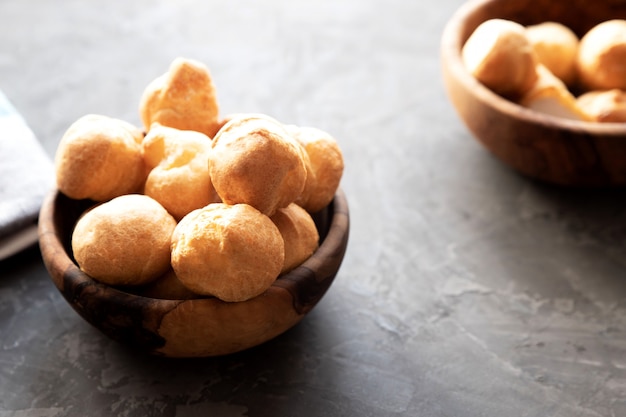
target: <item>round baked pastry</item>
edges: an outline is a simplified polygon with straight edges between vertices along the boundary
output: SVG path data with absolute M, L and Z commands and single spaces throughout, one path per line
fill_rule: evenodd
M 594 121 L 605 123 L 621 123 L 626 122 L 626 92 L 619 89 L 612 89 L 601 91 L 591 91 L 579 96 L 577 100 L 580 108 Z
M 577 67 L 579 79 L 584 89 L 589 90 L 626 89 L 626 20 L 614 19 L 597 24 L 581 38 L 577 58 Z
M 184 58 L 176 58 L 170 65 L 168 72 L 153 80 L 144 91 L 140 102 L 139 111 L 146 131 L 155 122 L 182 130 L 193 130 L 201 132 L 212 138 L 218 130 L 218 117 L 219 109 L 215 88 L 208 68 L 200 62 Z
M 178 220 L 193 210 L 203 207 L 213 202 L 219 202 L 219 198 L 212 184 L 208 167 L 208 156 L 211 151 L 211 141 L 206 135 L 196 131 L 182 130 L 153 124 L 142 144 L 142 151 L 146 165 L 150 171 L 145 183 L 144 193 L 158 201 Z
M 539 61 L 558 78 L 563 81 L 566 85 L 571 86 L 575 83 L 576 77 L 576 58 L 578 51 L 579 40 L 576 34 L 569 28 L 561 23 L 549 21 L 534 25 L 526 26 L 526 33 L 534 49 Z
M 73 232 L 71 243 L 74 257 L 81 270 L 95 279 L 110 285 L 140 285 L 145 284 L 164 274 L 170 266 L 170 242 L 172 233 L 176 225 L 175 219 L 157 202 L 148 196 L 136 194 L 129 194 L 112 199 L 93 208 L 80 217 Z
M 313 127 L 302 127 L 290 125 L 286 127 L 289 133 L 301 144 L 305 152 L 305 165 L 307 169 L 306 183 L 303 191 L 296 201 L 302 207 L 309 212 L 313 213 L 321 210 L 331 202 L 338 187 L 343 174 L 344 164 L 342 152 L 337 142 L 331 135 L 324 131 Z
M 55 158 L 55 168 L 58 189 L 67 196 L 74 199 L 92 199 L 96 201 L 105 201 L 118 196 L 138 191 L 144 183 L 146 173 L 141 152 L 141 143 L 144 134 L 133 125 L 124 121 L 100 115 L 85 115 L 73 123 L 64 134 L 58 146 Z
M 537 77 L 536 70 L 538 60 L 531 43 L 527 36 L 525 27 L 513 21 L 502 19 L 490 19 L 480 24 L 467 40 L 462 49 L 462 59 L 466 68 L 477 80 L 496 93 L 511 99 L 517 99 L 531 88 Z
M 268 216 L 272 215 L 278 208 L 285 207 L 296 200 L 304 188 L 307 173 L 304 158 L 304 151 L 297 141 L 291 137 L 282 124 L 270 118 L 257 115 L 238 115 L 224 125 L 212 141 L 212 151 L 209 156 L 209 170 L 214 187 L 223 202 L 232 205 L 242 203 L 249 204 Z
M 281 234 L 284 241 L 285 255 L 284 264 L 280 274 L 288 272 L 301 264 L 313 254 L 318 247 L 319 243 L 319 235 L 314 222 L 310 214 L 301 207 L 294 203 L 284 208 L 278 209 L 271 219 L 277 227 Z
M 263 293 L 277 278 L 283 266 L 284 260 L 284 242 L 278 229 L 270 219 L 252 206 L 245 204 L 228 205 L 223 203 L 214 203 L 203 208 L 192 211 L 179 222 L 172 237 L 171 264 L 180 282 L 196 294 L 211 295 L 228 302 L 244 301 Z

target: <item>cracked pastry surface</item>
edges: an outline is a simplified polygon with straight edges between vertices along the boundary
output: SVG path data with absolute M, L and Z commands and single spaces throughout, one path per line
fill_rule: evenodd
M 203 133 L 212 138 L 219 127 L 218 118 L 219 112 L 216 90 L 208 68 L 203 63 L 193 60 L 179 57 L 172 61 L 167 72 L 153 80 L 145 89 L 142 95 L 139 108 L 140 115 L 146 131 L 156 122 L 162 125 L 183 130 L 194 130 Z
M 222 203 L 214 203 L 190 213 L 179 222 L 172 236 L 171 253 L 171 264 L 180 282 L 196 294 L 214 296 L 227 302 L 245 301 L 262 293 L 277 279 L 284 262 L 284 244 L 281 234 L 270 218 L 248 204 L 229 205 Z
M 214 187 L 222 201 L 228 204 L 246 203 L 254 207 L 270 217 L 278 208 L 287 206 L 298 198 L 304 188 L 307 174 L 304 159 L 304 151 L 297 141 L 291 137 L 282 124 L 270 118 L 257 115 L 236 115 L 222 127 L 213 140 L 209 161 L 209 170 Z
M 146 165 L 150 171 L 145 182 L 144 193 L 152 197 L 160 203 L 178 220 L 193 210 L 214 202 L 220 202 L 209 175 L 208 161 L 211 148 L 211 140 L 205 135 L 199 132 L 187 130 L 181 130 L 160 125 L 154 123 L 142 143 L 142 151 Z

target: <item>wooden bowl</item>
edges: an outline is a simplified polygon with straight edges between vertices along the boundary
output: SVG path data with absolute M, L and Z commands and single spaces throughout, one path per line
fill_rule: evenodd
M 606 124 L 572 121 L 542 114 L 522 107 L 497 95 L 478 82 L 464 67 L 461 57 L 461 50 L 465 42 L 480 23 L 492 18 L 508 19 L 526 25 L 550 21 L 559 22 L 569 27 L 580 37 L 596 24 L 611 19 L 626 19 L 626 2 L 611 0 L 601 2 L 562 0 L 471 0 L 459 8 L 446 25 L 442 36 L 441 55 L 444 82 L 449 97 L 461 118 L 477 140 L 502 161 L 528 177 L 560 185 L 594 187 L 623 186 L 626 182 L 626 124 L 610 123 Z
M 279 277 L 269 289 L 259 296 L 244 302 L 227 303 L 214 298 L 204 298 L 188 300 L 168 300 L 149 298 L 132 294 L 98 282 L 79 269 L 71 254 L 71 235 L 77 219 L 94 202 L 86 200 L 73 200 L 57 191 L 50 194 L 43 203 L 39 220 L 39 234 L 42 257 L 55 285 L 70 305 L 87 321 L 113 339 L 151 354 L 173 357 L 202 357 L 229 354 L 249 348 L 274 338 L 296 324 L 318 303 L 333 281 L 345 254 L 349 232 L 349 216 L 347 200 L 343 192 L 339 189 L 330 205 L 313 216 L 320 235 L 320 248 L 299 267 Z

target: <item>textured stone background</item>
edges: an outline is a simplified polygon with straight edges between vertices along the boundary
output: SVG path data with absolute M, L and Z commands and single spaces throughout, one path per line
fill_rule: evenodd
M 200 60 L 211 67 L 223 112 L 264 112 L 286 122 L 319 127 L 335 135 L 345 154 L 346 170 L 342 184 L 350 203 L 352 227 L 348 253 L 335 283 L 315 310 L 294 329 L 258 348 L 223 358 L 175 361 L 141 356 L 105 338 L 72 311 L 51 284 L 36 247 L 0 264 L 0 417 L 129 416 L 502 416 L 617 417 L 626 415 L 626 195 L 620 191 L 577 191 L 554 188 L 521 178 L 487 154 L 465 130 L 447 100 L 441 80 L 438 50 L 443 26 L 462 0 L 421 1 L 383 0 L 150 1 L 0 0 L 0 87 L 20 111 L 51 156 L 68 124 L 87 113 L 99 113 L 139 123 L 138 102 L 144 87 L 179 55 Z

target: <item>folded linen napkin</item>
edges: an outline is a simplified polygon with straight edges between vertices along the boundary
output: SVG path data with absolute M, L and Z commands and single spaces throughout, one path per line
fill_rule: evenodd
M 50 191 L 54 183 L 54 171 L 52 162 L 44 150 L 32 131 L 4 94 L 0 90 L 0 260 L 12 255 L 34 244 L 37 240 L 37 221 L 40 208 L 45 195 Z

